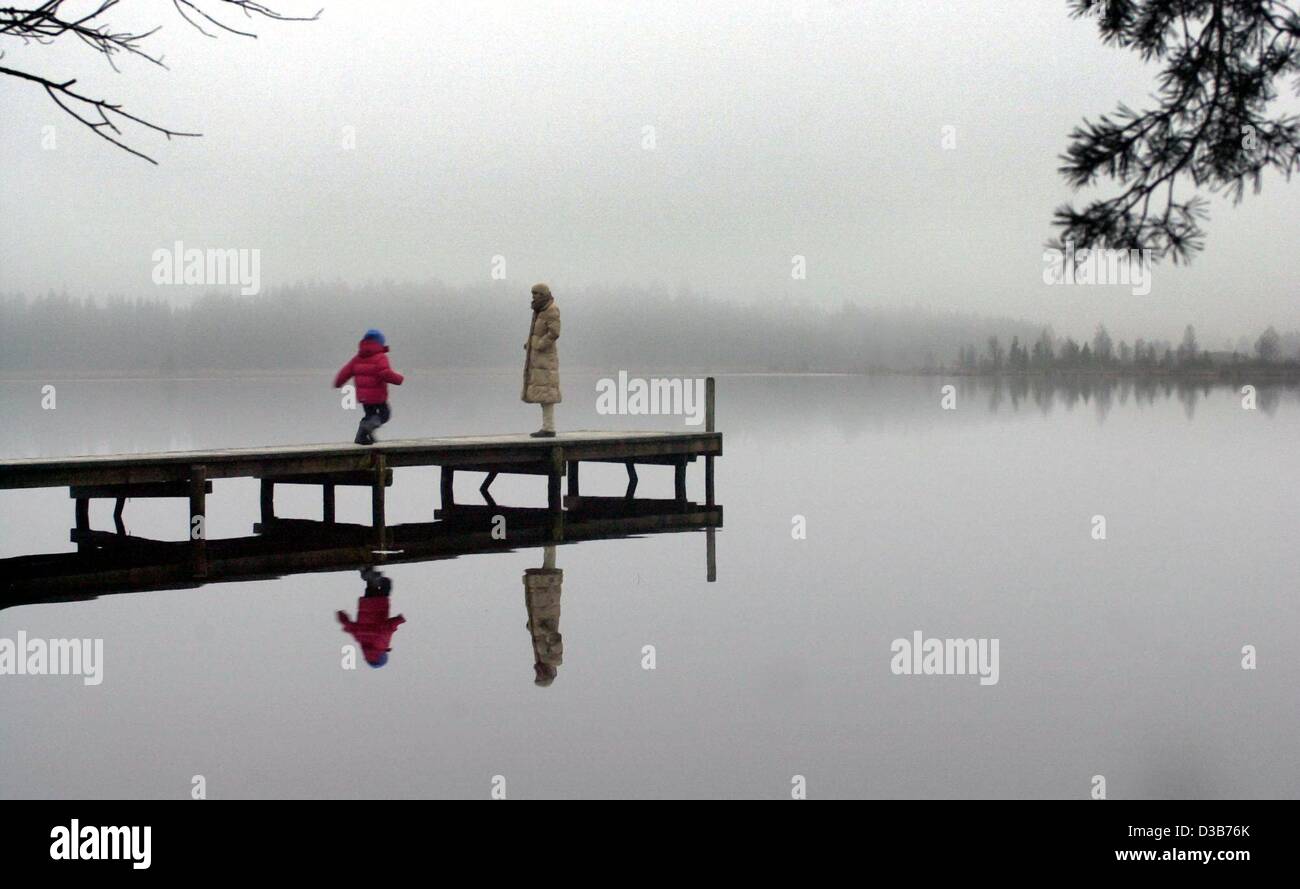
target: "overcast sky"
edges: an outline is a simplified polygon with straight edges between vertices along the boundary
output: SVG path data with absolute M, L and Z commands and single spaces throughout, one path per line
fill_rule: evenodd
M 546 279 L 561 298 L 567 288 L 640 283 L 741 297 L 954 308 L 1044 321 L 1077 336 L 1104 319 L 1119 336 L 1175 336 L 1191 321 L 1207 346 L 1265 327 L 1300 328 L 1294 269 L 1300 192 L 1274 175 L 1240 206 L 1214 201 L 1206 251 L 1188 268 L 1160 265 L 1146 297 L 1122 287 L 1049 287 L 1041 279 L 1052 210 L 1069 195 L 1056 170 L 1071 127 L 1124 101 L 1145 105 L 1157 72 L 1130 52 L 1101 47 L 1094 22 L 1070 20 L 1064 0 L 686 2 L 474 3 L 273 0 L 282 12 L 325 12 L 315 23 L 254 22 L 261 37 L 208 39 L 187 26 L 168 4 L 126 0 L 109 21 L 124 29 L 165 25 L 146 45 L 165 55 L 170 71 L 125 58 L 117 75 L 87 47 L 8 47 L 3 64 L 62 79 L 75 76 L 85 91 L 120 101 L 133 113 L 204 138 L 171 141 L 130 130 L 131 143 L 161 161 L 157 168 L 113 148 L 63 115 L 35 85 L 1 77 L 0 290 L 175 295 L 151 283 L 153 250 L 173 245 L 259 248 L 263 287 L 305 279 L 489 281 L 496 254 L 521 290 Z M 791 280 L 794 255 L 806 256 L 807 280 Z M 955 127 L 956 148 L 942 147 L 944 126 Z

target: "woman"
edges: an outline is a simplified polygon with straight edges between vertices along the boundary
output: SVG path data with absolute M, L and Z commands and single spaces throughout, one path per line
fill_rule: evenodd
M 528 339 L 524 347 L 526 352 L 521 399 L 527 403 L 541 404 L 542 410 L 542 428 L 530 437 L 555 437 L 554 405 L 562 400 L 560 388 L 558 354 L 555 343 L 560 334 L 560 314 L 548 286 L 540 282 L 531 289 L 532 320 Z
M 555 567 L 556 547 L 548 544 L 544 550 L 543 567 L 525 569 L 523 577 L 527 615 L 527 628 L 532 638 L 535 684 L 540 687 L 548 687 L 553 683 L 563 662 L 563 640 L 558 628 L 561 610 L 563 571 Z

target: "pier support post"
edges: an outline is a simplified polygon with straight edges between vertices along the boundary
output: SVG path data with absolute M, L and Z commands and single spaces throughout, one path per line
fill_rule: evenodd
M 707 376 L 705 392 L 706 432 L 715 432 L 715 412 L 716 390 L 715 378 Z
M 89 534 L 90 527 L 89 516 L 89 507 L 90 501 L 88 497 L 77 497 L 75 503 L 75 521 L 77 548 L 79 552 L 90 549 Z
M 260 481 L 260 509 L 261 521 L 265 529 L 275 519 L 274 504 L 274 493 L 275 481 L 263 477 Z
M 189 515 L 189 535 L 192 546 L 192 556 L 193 572 L 195 576 L 201 577 L 207 575 L 206 544 L 207 537 L 206 516 L 206 468 L 203 464 L 190 467 Z
M 678 459 L 674 466 L 674 494 L 675 498 L 678 503 L 685 503 L 687 497 L 686 476 L 687 463 L 685 457 Z
M 716 582 L 717 577 L 716 560 L 716 529 L 712 527 L 706 528 L 706 582 Z
M 550 513 L 552 522 L 552 539 L 557 541 L 563 538 L 563 505 L 561 493 L 561 478 L 565 472 L 565 464 L 563 448 L 559 447 L 552 447 L 550 454 L 550 471 L 548 475 L 548 509 Z
M 706 382 L 705 398 L 706 406 L 706 432 L 715 432 L 715 394 L 716 386 L 714 377 L 707 377 Z M 705 500 L 708 507 L 715 506 L 714 467 L 714 457 L 710 455 L 705 457 Z
M 579 461 L 568 461 L 568 481 L 567 481 L 568 495 L 572 497 L 579 497 Z
M 328 482 L 322 485 L 322 507 L 323 522 L 332 523 L 336 522 L 336 498 L 335 485 Z
M 443 510 L 447 510 L 455 507 L 454 494 L 454 479 L 455 469 L 444 465 L 441 469 L 440 480 L 441 505 Z
M 386 458 L 382 452 L 372 452 L 372 462 L 374 470 L 374 481 L 372 487 L 372 523 L 376 549 L 386 549 L 385 483 Z

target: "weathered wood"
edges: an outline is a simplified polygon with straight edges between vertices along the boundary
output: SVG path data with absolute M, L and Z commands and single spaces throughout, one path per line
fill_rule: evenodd
M 0 460 L 0 489 L 70 487 L 77 506 L 77 532 L 84 538 L 90 531 L 89 500 L 99 496 L 116 499 L 115 522 L 119 536 L 126 536 L 121 517 L 125 497 L 190 497 L 193 516 L 203 514 L 205 498 L 215 478 L 258 478 L 261 527 L 276 527 L 274 496 L 276 484 L 320 484 L 322 488 L 322 517 L 325 524 L 335 523 L 335 488 L 339 485 L 369 485 L 372 490 L 372 518 L 381 548 L 386 542 L 386 521 L 383 517 L 384 488 L 393 483 L 392 468 L 408 466 L 439 466 L 443 509 L 455 508 L 454 479 L 456 469 L 478 469 L 490 474 L 482 489 L 486 500 L 495 506 L 486 490 L 497 473 L 540 474 L 547 475 L 547 512 L 552 516 L 551 539 L 562 539 L 564 522 L 560 480 L 569 475 L 569 495 L 579 497 L 581 461 L 624 463 L 629 479 L 625 497 L 632 498 L 637 486 L 636 463 L 674 465 L 677 500 L 685 501 L 684 466 L 702 455 L 708 461 L 722 454 L 722 434 L 715 432 L 601 432 L 563 432 L 553 439 L 537 439 L 520 434 L 387 441 L 374 446 L 330 444 L 197 451 Z
M 478 489 L 484 498 L 490 500 L 492 499 L 489 491 L 492 484 L 498 476 L 498 472 L 494 471 L 489 471 Z
M 193 589 L 201 583 L 243 582 L 305 572 L 355 570 L 375 563 L 369 525 L 343 524 L 332 525 L 308 519 L 278 519 L 262 531 L 266 536 L 219 539 L 208 541 L 208 575 L 199 582 L 192 575 L 187 542 L 122 537 L 108 532 L 86 532 L 94 553 L 56 553 L 0 559 L 0 608 L 44 602 L 83 600 L 113 594 L 165 589 Z M 384 557 L 387 563 L 415 563 L 521 547 L 542 546 L 553 542 L 548 511 L 503 509 L 510 517 L 510 542 L 492 539 L 486 507 L 461 507 L 482 510 L 482 519 L 462 527 L 433 521 L 389 527 L 389 547 L 401 551 Z M 696 531 L 722 526 L 721 508 L 652 514 L 600 514 L 566 517 L 565 542 Z
M 706 529 L 706 582 L 716 582 L 717 576 L 716 553 L 716 532 L 714 527 L 710 527 Z
M 688 462 L 694 462 L 699 455 L 695 454 L 678 455 L 673 453 L 666 455 L 660 455 L 638 456 L 632 461 L 639 465 L 663 465 L 674 466 L 680 461 L 684 459 Z M 603 457 L 583 458 L 583 462 L 606 463 L 617 463 L 621 464 L 629 462 L 627 456 L 617 456 L 615 457 Z
M 675 499 L 682 501 L 686 501 L 686 465 L 685 461 L 680 461 L 675 465 L 674 476 L 674 483 Z
M 550 446 L 563 446 L 569 460 L 617 461 L 686 455 L 721 455 L 722 436 L 715 432 L 563 432 L 553 439 L 534 439 L 522 434 L 386 441 L 374 446 L 327 444 L 173 452 L 0 460 L 0 489 L 161 482 L 187 482 L 190 465 L 206 465 L 208 478 L 277 477 L 322 473 L 367 472 L 370 468 L 370 453 L 384 452 L 388 466 L 492 466 L 496 464 L 545 464 Z
M 491 531 L 493 518 L 498 515 L 510 516 L 508 522 L 514 522 L 517 517 L 529 522 L 548 525 L 551 517 L 550 509 L 543 507 L 504 507 L 494 504 L 464 504 L 458 503 L 448 509 L 437 509 L 434 513 L 435 520 L 442 520 L 451 525 L 478 524 L 484 529 Z M 504 548 L 512 546 L 509 539 L 500 541 Z
M 386 468 L 385 461 L 385 455 L 381 452 L 377 452 L 372 455 L 373 465 L 372 506 L 372 528 L 374 529 L 375 547 L 381 550 L 386 549 L 386 527 L 385 496 L 386 488 L 384 482 Z
M 557 542 L 563 539 L 563 505 L 561 489 L 561 480 L 565 472 L 566 466 L 564 448 L 556 446 L 552 448 L 551 453 L 552 472 L 548 477 L 548 508 L 552 516 L 552 538 Z
M 189 498 L 191 491 L 190 481 L 175 482 L 99 485 L 74 485 L 69 488 L 69 496 L 76 499 L 85 498 L 121 499 L 128 498 Z M 212 483 L 209 481 L 204 483 L 206 493 L 212 493 Z
M 560 499 L 560 476 L 547 476 L 546 481 L 546 508 L 553 512 L 558 512 L 565 507 L 562 499 Z
M 453 465 L 457 471 L 478 472 L 497 474 L 549 475 L 552 471 L 548 461 L 533 463 L 513 463 L 509 462 L 487 463 L 457 463 Z
M 275 481 L 264 477 L 260 481 L 260 513 L 261 521 L 265 523 L 274 520 L 275 516 L 274 509 L 274 491 Z
M 193 572 L 196 577 L 203 577 L 207 572 L 207 561 L 206 557 L 207 533 L 205 500 L 208 487 L 206 480 L 206 468 L 202 465 L 191 466 L 189 508 L 190 519 L 188 535 L 193 547 Z M 197 528 L 194 522 L 198 519 Z
M 72 533 L 72 541 L 78 543 L 78 550 L 84 549 L 87 545 L 84 539 L 81 535 L 90 530 L 89 513 L 89 498 L 82 497 L 76 500 L 75 509 L 75 526 Z
M 709 456 L 705 458 L 705 501 L 708 506 L 713 506 L 715 503 L 715 478 L 714 457 Z
M 286 484 L 347 486 L 370 487 L 375 484 L 376 478 L 373 468 L 362 471 L 352 471 L 328 473 L 312 473 L 285 475 L 278 474 L 271 477 L 275 484 Z M 393 482 L 393 474 L 391 468 L 384 472 L 384 486 L 391 486 Z
M 441 470 L 440 479 L 440 492 L 442 508 L 447 509 L 455 506 L 454 491 L 454 479 L 455 469 L 444 465 Z
M 551 460 L 551 471 L 548 475 L 548 508 L 553 512 L 562 510 L 561 489 L 561 479 L 564 474 L 565 463 L 563 449 L 558 447 L 552 449 Z
M 698 504 L 673 498 L 629 498 L 617 496 L 566 495 L 563 499 L 563 506 L 567 512 L 575 514 L 603 514 L 626 515 L 657 514 L 669 515 L 686 511 L 696 511 L 703 508 Z
M 706 411 L 705 426 L 706 432 L 711 433 L 715 432 L 715 415 L 716 387 L 715 378 L 711 377 L 706 377 L 705 400 L 705 407 Z

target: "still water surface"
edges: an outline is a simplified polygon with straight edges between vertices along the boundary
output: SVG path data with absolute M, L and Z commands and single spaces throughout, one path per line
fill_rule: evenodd
M 957 410 L 940 410 L 939 377 L 721 377 L 717 421 L 726 438 L 717 478 L 726 527 L 717 534 L 718 582 L 706 583 L 704 534 L 686 533 L 560 546 L 562 662 L 550 687 L 536 686 L 523 577 L 543 562 L 540 548 L 389 567 L 392 614 L 403 614 L 386 667 L 343 670 L 338 610 L 354 615 L 365 583 L 352 571 L 0 609 L 0 636 L 103 638 L 104 683 L 91 688 L 74 678 L 0 676 L 0 797 L 185 797 L 200 774 L 210 797 L 488 797 L 495 776 L 504 776 L 508 797 L 705 796 L 788 798 L 793 775 L 805 776 L 810 797 L 1087 797 L 1094 775 L 1105 775 L 1109 797 L 1300 797 L 1300 590 L 1296 543 L 1300 517 L 1300 401 L 1294 391 L 1263 391 L 1259 410 L 1245 411 L 1234 389 L 1071 390 L 958 383 Z M 341 410 L 326 375 L 168 381 L 61 381 L 56 411 L 40 410 L 40 383 L 0 381 L 0 453 L 7 457 L 350 441 L 357 415 Z M 388 438 L 530 430 L 536 408 L 517 403 L 517 374 L 414 374 L 394 394 Z M 65 490 L 0 492 L 0 557 L 69 550 L 72 505 Z M 999 683 L 983 687 L 974 676 L 896 676 L 889 670 L 893 639 L 924 636 L 999 639 Z M 570 428 L 684 428 L 681 419 L 597 416 L 594 376 L 569 375 L 558 421 Z M 246 536 L 257 516 L 256 481 L 218 481 L 207 502 L 211 537 Z M 389 523 L 429 520 L 438 496 L 434 470 L 401 469 L 388 496 Z M 144 537 L 181 538 L 187 509 L 181 500 L 129 502 L 126 527 Z M 502 504 L 544 505 L 544 479 L 501 476 L 492 490 Z M 319 493 L 292 486 L 276 493 L 280 515 L 319 518 Z M 625 482 L 621 467 L 583 466 L 583 493 L 620 493 Z M 340 489 L 339 520 L 368 522 L 368 492 Z M 671 469 L 642 468 L 638 496 L 671 497 Z M 111 501 L 95 503 L 93 526 L 111 529 Z M 480 477 L 464 476 L 457 497 L 471 502 Z M 1258 670 L 1241 669 L 1242 646 L 1256 646 Z M 702 470 L 691 468 L 690 496 L 702 500 Z M 1106 516 L 1106 540 L 1092 538 L 1095 515 Z M 791 537 L 796 515 L 806 519 L 807 539 Z M 655 670 L 643 669 L 645 646 L 654 646 Z

